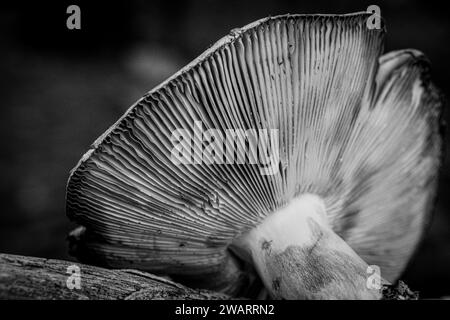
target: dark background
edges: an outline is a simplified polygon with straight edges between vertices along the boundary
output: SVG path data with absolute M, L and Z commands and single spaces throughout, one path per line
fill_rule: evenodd
M 112 124 L 135 100 L 197 56 L 210 45 L 233 29 L 266 16 L 288 13 L 346 13 L 365 10 L 371 4 L 379 5 L 388 29 L 386 51 L 413 47 L 424 52 L 432 62 L 433 81 L 450 97 L 450 11 L 441 4 L 430 1 L 340 1 L 268 0 L 250 1 L 236 0 L 170 1 L 166 0 L 113 3 L 104 1 L 74 1 L 39 1 L 0 6 L 0 200 L 0 252 L 55 258 L 71 259 L 67 253 L 66 234 L 72 227 L 65 215 L 65 186 L 69 171 L 88 148 L 91 142 Z M 428 233 L 403 278 L 414 290 L 420 290 L 423 298 L 450 296 L 450 223 L 449 208 L 450 168 L 448 158 L 443 167 L 434 219 Z M 72 3 L 81 7 L 81 30 L 67 30 L 66 25 L 66 9 Z

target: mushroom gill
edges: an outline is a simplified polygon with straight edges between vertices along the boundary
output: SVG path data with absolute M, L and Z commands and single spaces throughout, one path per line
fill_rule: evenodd
M 367 265 L 379 265 L 383 279 L 394 281 L 400 276 L 421 238 L 431 210 L 435 192 L 442 144 L 439 132 L 441 97 L 430 81 L 428 62 L 419 51 L 404 50 L 383 54 L 384 29 L 367 29 L 367 13 L 346 15 L 284 15 L 259 20 L 229 34 L 176 74 L 149 92 L 129 109 L 115 124 L 96 140 L 71 173 L 67 188 L 67 215 L 84 229 L 78 237 L 75 253 L 79 258 L 114 268 L 135 268 L 171 276 L 189 285 L 239 294 L 248 289 L 256 272 L 273 298 L 379 298 L 379 294 L 366 287 Z M 217 162 L 216 154 L 204 152 L 212 141 L 200 136 L 200 145 L 192 145 L 199 125 L 202 133 L 212 129 L 225 134 L 228 130 L 278 130 L 277 141 L 265 141 L 279 157 L 274 174 L 262 174 L 260 164 L 248 162 L 251 155 L 244 156 L 244 163 Z M 192 148 L 194 153 L 186 163 L 174 162 L 171 157 L 174 147 L 173 133 L 181 129 L 189 131 L 194 138 L 177 141 L 182 148 Z M 225 149 L 240 152 L 251 148 L 252 142 L 238 140 L 235 145 L 226 145 Z

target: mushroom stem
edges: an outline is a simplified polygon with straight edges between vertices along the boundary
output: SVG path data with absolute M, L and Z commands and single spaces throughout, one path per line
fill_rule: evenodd
M 236 240 L 233 244 L 236 253 L 245 259 L 251 261 L 272 297 L 278 299 L 378 299 L 382 297 L 381 290 L 367 287 L 367 279 L 372 274 L 367 273 L 367 265 L 349 245 L 332 230 L 327 221 L 325 205 L 319 197 L 311 194 L 305 194 L 291 201 L 286 207 L 272 214 L 256 227 Z

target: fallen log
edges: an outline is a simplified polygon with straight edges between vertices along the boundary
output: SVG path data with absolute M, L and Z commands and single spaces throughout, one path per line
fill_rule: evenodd
M 202 290 L 191 289 L 161 277 L 135 270 L 111 270 L 87 265 L 75 262 L 15 255 L 5 254 L 0 254 L 0 299 L 115 299 L 143 300 L 150 299 L 226 299 L 230 298 L 223 294 Z

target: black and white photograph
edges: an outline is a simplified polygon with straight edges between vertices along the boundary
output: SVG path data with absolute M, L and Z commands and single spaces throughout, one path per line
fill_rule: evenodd
M 450 91 L 450 13 L 444 4 L 430 1 L 306 1 L 290 0 L 82 1 L 39 1 L 2 4 L 0 11 L 0 85 L 2 100 L 0 111 L 1 154 L 0 163 L 0 300 L 162 300 L 172 305 L 162 311 L 177 319 L 211 318 L 217 315 L 280 316 L 284 307 L 280 300 L 419 300 L 450 300 L 450 167 L 446 129 Z

